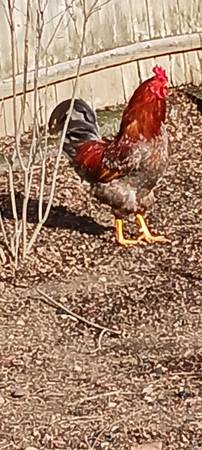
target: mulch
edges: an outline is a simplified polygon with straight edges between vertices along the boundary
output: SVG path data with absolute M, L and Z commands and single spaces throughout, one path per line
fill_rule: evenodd
M 91 197 L 87 183 L 82 184 L 63 155 L 57 179 L 57 188 L 50 215 L 28 259 L 15 270 L 5 246 L 6 261 L 0 272 L 0 357 L 1 361 L 0 382 L 0 450 L 7 449 L 24 450 L 32 446 L 37 449 L 80 450 L 129 450 L 137 443 L 161 441 L 164 450 L 199 450 L 202 446 L 202 313 L 201 308 L 202 286 L 202 206 L 201 193 L 202 177 L 201 160 L 202 138 L 202 116 L 192 101 L 180 90 L 172 90 L 168 104 L 168 125 L 171 152 L 170 163 L 153 207 L 146 213 L 150 228 L 166 235 L 170 241 L 165 244 L 148 245 L 144 244 L 131 248 L 121 248 L 115 244 L 113 221 L 110 210 Z M 40 164 L 39 160 L 35 167 L 28 211 L 28 236 L 32 234 L 37 222 Z M 12 233 L 14 228 L 9 195 L 7 173 L 1 172 L 0 203 L 7 232 Z M 50 139 L 50 151 L 48 156 L 44 204 L 48 201 L 55 158 L 54 153 L 55 141 Z M 22 208 L 23 176 L 17 170 L 15 176 L 16 196 L 19 216 Z M 126 223 L 126 234 L 131 235 L 139 232 L 131 217 Z M 9 154 L 12 138 L 1 141 L 1 153 Z M 113 113 L 107 112 L 101 115 L 101 123 L 105 130 Z M 26 154 L 30 137 L 28 133 L 24 138 Z M 61 308 L 61 304 L 68 309 L 68 313 Z M 74 314 L 81 316 L 80 320 L 75 319 Z M 107 135 L 113 130 L 108 128 Z

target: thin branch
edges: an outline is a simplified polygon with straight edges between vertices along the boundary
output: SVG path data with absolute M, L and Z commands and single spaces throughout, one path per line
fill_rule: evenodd
M 34 163 L 37 151 L 37 139 L 39 135 L 39 129 L 37 113 L 38 87 L 38 81 L 39 63 L 41 47 L 41 42 L 44 25 L 44 11 L 47 4 L 47 1 L 43 10 L 41 6 L 40 1 L 38 1 L 37 17 L 36 30 L 37 36 L 37 40 L 35 52 L 35 59 L 34 82 L 34 119 L 32 137 L 32 141 L 29 154 L 28 163 L 25 169 L 24 174 L 24 195 L 22 217 L 22 221 L 23 225 L 22 229 L 23 237 L 23 259 L 25 259 L 27 252 L 27 211 L 29 198 L 32 182 L 33 173 L 34 167 Z
M 14 5 L 14 1 L 11 5 L 11 0 L 7 0 L 8 4 L 9 20 L 10 29 L 11 45 L 11 51 L 12 69 L 12 73 L 13 95 L 13 120 L 14 124 L 15 142 L 15 147 L 16 147 L 13 153 L 12 161 L 14 162 L 17 153 L 18 158 L 22 169 L 24 169 L 24 166 L 23 161 L 19 147 L 19 143 L 20 135 L 18 132 L 17 115 L 17 104 L 16 99 L 17 101 L 16 88 L 16 59 L 15 38 L 15 27 L 13 15 Z
M 93 14 L 97 12 L 102 9 L 102 7 L 106 5 L 112 1 L 113 0 L 105 0 L 107 1 L 103 1 L 103 3 L 102 3 L 96 7 L 95 6 L 93 13 L 92 11 Z
M 69 5 L 67 4 L 67 0 L 63 0 L 65 1 L 66 9 L 68 9 L 68 13 L 70 17 L 70 19 L 71 19 L 74 26 L 74 29 L 77 36 L 79 39 L 79 32 L 76 21 L 76 15 L 74 14 L 73 9 L 74 0 L 71 1 L 71 5 Z
M 42 221 L 43 209 L 43 199 L 45 182 L 46 168 L 46 162 L 48 150 L 48 129 L 47 125 L 48 123 L 47 104 L 48 104 L 47 97 L 47 93 L 48 87 L 47 83 L 48 65 L 48 59 L 46 54 L 46 77 L 45 96 L 45 150 L 43 154 L 42 163 L 41 175 L 40 188 L 39 196 L 38 211 L 38 219 L 40 223 Z
M 60 26 L 67 11 L 70 8 L 69 5 L 67 5 L 63 12 L 59 14 L 60 16 L 60 17 L 57 24 L 54 29 L 53 33 L 48 42 L 44 50 L 43 49 L 42 57 L 47 56 L 47 52 Z M 55 18 L 54 16 L 50 21 L 46 22 L 46 24 L 54 20 Z M 65 25 L 68 26 L 71 18 L 70 16 L 69 22 Z
M 39 68 L 41 57 L 46 57 L 46 75 L 48 75 L 48 49 L 52 42 L 62 22 L 65 13 L 68 13 L 68 24 L 71 19 L 75 22 L 73 6 L 79 3 L 74 0 L 65 1 L 64 10 L 61 15 L 44 50 L 42 44 L 42 36 L 45 24 L 45 14 L 48 4 L 48 0 L 37 0 L 35 9 L 36 13 L 36 20 L 32 21 L 32 15 L 31 0 L 27 0 L 26 7 L 26 12 L 21 12 L 26 19 L 25 23 L 24 44 L 23 94 L 21 101 L 21 108 L 19 122 L 18 119 L 16 80 L 17 62 L 17 51 L 15 35 L 15 13 L 17 9 L 15 4 L 15 0 L 7 0 L 7 6 L 3 5 L 10 29 L 12 69 L 13 95 L 13 118 L 15 138 L 15 147 L 12 157 L 12 161 L 8 163 L 9 167 L 9 183 L 11 200 L 13 215 L 15 223 L 15 230 L 10 242 L 12 255 L 15 259 L 15 267 L 18 262 L 21 235 L 22 235 L 23 259 L 27 256 L 38 236 L 43 225 L 48 218 L 53 201 L 60 162 L 69 121 L 73 110 L 76 92 L 84 51 L 87 23 L 90 17 L 99 7 L 98 0 L 93 0 L 90 7 L 86 0 L 81 0 L 83 23 L 81 33 L 78 63 L 70 107 L 66 119 L 55 163 L 53 174 L 49 198 L 44 213 L 43 210 L 43 201 L 46 170 L 46 163 L 48 144 L 47 121 L 47 95 L 48 87 L 46 82 L 45 93 L 45 120 L 46 124 L 45 133 L 45 150 L 42 152 L 42 137 L 40 133 L 38 104 L 40 100 L 38 84 L 39 80 Z M 29 35 L 32 28 L 34 29 L 36 37 L 35 56 L 34 83 L 34 105 L 32 139 L 29 154 L 27 160 L 22 157 L 20 145 L 22 122 L 24 123 L 25 112 L 27 103 L 27 84 L 29 53 Z M 29 198 L 31 189 L 34 170 L 34 165 L 38 150 L 40 153 L 42 162 L 41 173 L 41 179 L 39 197 L 39 207 L 38 211 L 39 221 L 34 230 L 29 242 L 27 242 L 27 214 Z M 14 182 L 14 169 L 16 156 L 24 173 L 24 195 L 22 211 L 22 222 L 18 219 Z M 9 246 L 9 240 L 4 229 L 3 234 L 6 245 Z M 1 229 L 3 221 L 1 216 L 0 221 Z M 106 328 L 101 328 L 104 332 Z
M 9 251 L 10 251 L 10 247 L 8 238 L 6 232 L 5 227 L 4 225 L 1 210 L 0 213 L 0 225 L 3 236 L 4 241 L 8 250 Z M 14 255 L 12 252 L 12 256 L 14 257 Z
M 94 400 L 100 399 L 101 398 L 110 397 L 113 395 L 125 395 L 125 396 L 129 395 L 133 395 L 134 393 L 131 391 L 121 391 L 120 389 L 118 390 L 113 390 L 96 394 L 92 396 L 82 398 L 78 401 L 69 403 L 67 407 L 77 405 L 82 403 L 87 402 Z
M 94 0 L 93 4 L 92 5 L 88 11 L 87 13 L 86 11 L 86 16 L 89 17 L 95 12 L 95 7 L 97 10 L 96 6 L 99 0 Z M 85 2 L 85 0 L 83 0 L 83 8 L 84 8 L 86 7 Z
M 54 420 L 54 423 L 57 423 L 57 421 L 60 425 L 64 423 L 75 422 L 81 422 L 85 421 L 89 422 L 91 421 L 93 422 L 98 421 L 102 421 L 103 423 L 103 415 L 97 416 L 99 415 L 88 415 L 90 414 L 86 415 L 80 416 L 82 415 L 76 416 L 66 416 L 66 418 L 61 420 L 61 419 Z
M 42 295 L 48 303 L 57 308 L 59 308 L 69 315 L 71 319 L 71 317 L 75 319 L 75 318 L 79 321 L 85 323 L 90 326 L 97 329 L 117 335 L 121 336 L 121 331 L 112 329 L 109 328 L 90 321 L 75 313 L 70 310 L 63 305 L 62 303 L 58 302 L 52 298 L 47 294 L 44 292 L 39 288 L 37 288 L 38 293 Z
M 14 179 L 13 172 L 13 168 L 9 160 L 5 156 L 5 159 L 8 165 L 9 179 L 9 188 L 11 201 L 12 211 L 13 216 L 15 223 L 15 233 L 13 237 L 13 239 L 16 234 L 17 236 L 18 226 L 18 221 L 17 208 L 15 196 Z M 13 241 L 14 253 L 15 251 L 14 239 Z
M 6 258 L 5 253 L 2 247 L 0 245 L 0 255 L 1 261 L 3 265 L 6 263 Z
M 22 122 L 24 119 L 26 102 L 27 86 L 28 63 L 28 59 L 29 41 L 28 36 L 29 38 L 29 33 L 30 13 L 30 0 L 27 0 L 26 20 L 25 30 L 24 45 L 24 60 L 23 79 L 23 94 L 21 108 L 21 114 L 18 126 L 18 133 L 20 133 L 21 126 Z
M 22 221 L 21 221 L 18 226 L 18 227 L 15 239 L 16 243 L 15 250 L 15 268 L 19 267 L 18 266 L 18 262 L 19 252 L 20 241 L 22 229 Z
M 84 48 L 85 38 L 86 32 L 87 20 L 84 16 L 83 28 L 82 32 L 81 45 L 76 77 L 73 89 L 72 98 L 69 110 L 66 119 L 63 130 L 59 148 L 55 164 L 52 181 L 51 190 L 47 206 L 43 217 L 41 221 L 37 225 L 28 245 L 27 250 L 27 254 L 30 251 L 43 225 L 46 221 L 48 217 L 52 204 L 55 191 L 56 183 L 57 176 L 61 157 L 63 149 L 64 142 L 69 122 L 73 109 L 77 86 L 78 81 L 80 73 L 81 63 L 82 65 L 82 59 Z

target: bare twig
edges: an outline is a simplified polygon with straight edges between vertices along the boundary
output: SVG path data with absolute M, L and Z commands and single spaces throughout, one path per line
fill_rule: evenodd
M 5 264 L 6 262 L 6 258 L 5 253 L 2 247 L 0 245 L 0 258 L 2 263 Z
M 43 199 L 45 182 L 46 168 L 46 163 L 48 148 L 48 132 L 47 125 L 48 121 L 47 110 L 47 84 L 46 82 L 45 91 L 45 148 L 42 159 L 41 177 L 40 186 L 39 198 L 38 211 L 38 219 L 40 223 L 42 221 L 43 207 Z M 48 69 L 48 65 L 47 56 L 46 58 L 46 75 L 47 75 Z M 46 78 L 47 81 L 47 76 Z
M 103 9 L 101 8 L 112 1 L 110 0 L 106 0 L 101 3 L 101 4 L 94 8 L 94 9 L 93 13 L 95 13 L 100 10 Z
M 60 16 L 60 17 L 56 26 L 55 27 L 51 37 L 50 38 L 42 54 L 42 59 L 45 55 L 47 58 L 47 52 L 61 24 L 67 11 L 69 11 L 68 12 L 70 16 L 69 20 L 66 25 L 67 26 L 68 26 L 71 19 L 72 18 L 70 12 L 71 5 L 66 4 L 66 6 L 63 12 L 61 14 L 61 12 L 55 16 L 50 19 L 46 24 L 52 21 L 58 16 Z M 72 1 L 73 3 L 73 0 Z
M 36 155 L 37 149 L 38 125 L 37 111 L 38 89 L 38 80 L 39 62 L 41 46 L 41 42 L 44 24 L 44 18 L 43 16 L 46 3 L 43 10 L 41 6 L 40 0 L 38 0 L 37 18 L 36 29 L 37 39 L 35 53 L 35 59 L 34 82 L 34 116 L 32 138 L 32 142 L 29 154 L 28 163 L 24 170 L 24 195 L 22 215 L 22 221 L 23 225 L 22 229 L 23 237 L 23 260 L 26 256 L 27 252 L 27 212 L 28 204 L 32 182 L 33 171 L 34 167 L 34 160 Z
M 82 398 L 75 402 L 69 403 L 68 402 L 68 406 L 73 406 L 87 402 L 88 402 L 99 399 L 111 397 L 112 396 L 123 395 L 127 396 L 128 395 L 133 395 L 133 393 L 134 392 L 130 391 L 112 390 L 110 391 L 104 392 L 91 396 Z
M 10 250 L 9 240 L 8 239 L 4 225 L 1 210 L 0 212 L 0 225 L 3 236 L 4 241 L 8 250 Z M 14 254 L 11 255 L 14 257 Z
M 14 254 L 16 253 L 15 242 L 15 237 L 17 236 L 18 230 L 18 221 L 17 208 L 15 196 L 14 179 L 13 170 L 12 166 L 10 162 L 7 158 L 5 158 L 8 165 L 9 175 L 9 186 L 10 194 L 12 209 L 13 216 L 15 224 L 15 230 L 14 234 L 11 238 L 11 242 L 12 254 Z
M 63 148 L 66 133 L 68 125 L 73 109 L 76 92 L 80 71 L 81 66 L 84 47 L 86 32 L 87 22 L 88 18 L 84 14 L 83 27 L 81 41 L 81 45 L 76 77 L 73 89 L 72 98 L 69 110 L 66 119 L 63 130 L 59 148 L 56 160 L 54 169 L 52 182 L 50 194 L 47 206 L 42 219 L 37 225 L 27 247 L 27 253 L 29 253 L 33 245 L 36 240 L 41 229 L 43 225 L 46 221 L 48 217 L 52 204 L 55 191 L 56 184 L 56 180 Z
M 52 298 L 47 294 L 44 292 L 39 288 L 37 288 L 38 293 L 42 295 L 48 302 L 48 303 L 57 308 L 59 308 L 69 315 L 69 316 L 82 322 L 85 323 L 90 326 L 109 333 L 117 335 L 121 335 L 121 331 L 112 329 L 109 328 L 90 321 L 66 308 L 62 303 L 58 302 Z
M 30 12 L 30 0 L 27 0 L 26 20 L 25 28 L 24 47 L 24 60 L 23 79 L 23 93 L 21 105 L 21 114 L 18 126 L 18 133 L 20 133 L 21 125 L 23 120 L 24 120 L 26 101 L 27 87 L 27 83 L 28 63 L 28 58 L 29 42 L 28 38 L 29 34 Z
M 11 51 L 12 69 L 12 73 L 13 95 L 13 119 L 14 123 L 15 143 L 15 150 L 13 153 L 13 163 L 14 161 L 17 153 L 18 158 L 22 169 L 24 169 L 24 165 L 23 161 L 19 147 L 20 133 L 18 132 L 17 113 L 17 106 L 16 85 L 16 58 L 15 37 L 15 26 L 13 14 L 14 8 L 14 0 L 11 4 L 11 0 L 7 0 L 8 2 L 8 13 L 10 30 L 11 44 Z
M 11 237 L 10 242 L 5 230 L 2 226 L 3 222 L 1 216 L 0 224 L 6 246 L 11 246 L 11 252 L 17 266 L 22 244 L 22 259 L 26 258 L 37 238 L 41 230 L 49 215 L 53 201 L 55 190 L 58 171 L 63 149 L 64 141 L 68 125 L 73 109 L 76 92 L 84 51 L 86 33 L 88 21 L 93 13 L 97 11 L 102 5 L 99 5 L 98 0 L 92 0 L 90 3 L 86 0 L 64 0 L 64 10 L 58 14 L 59 18 L 45 47 L 42 43 L 42 38 L 44 27 L 49 21 L 45 22 L 45 14 L 48 4 L 48 0 L 36 0 L 36 7 L 32 18 L 32 7 L 31 0 L 27 0 L 26 5 L 26 11 L 21 11 L 17 9 L 15 0 L 7 0 L 7 2 L 0 0 L 3 5 L 10 29 L 12 69 L 13 99 L 13 117 L 15 140 L 15 147 L 13 152 L 12 159 L 8 164 L 8 169 L 11 201 L 15 230 Z M 80 45 L 77 71 L 73 88 L 71 105 L 67 115 L 55 163 L 52 179 L 50 195 L 44 212 L 43 209 L 43 201 L 45 182 L 48 141 L 47 123 L 48 83 L 45 87 L 45 120 L 46 124 L 45 131 L 45 148 L 42 152 L 42 137 L 40 133 L 40 124 L 39 113 L 41 113 L 41 107 L 39 91 L 39 73 L 40 61 L 45 58 L 46 70 L 46 75 L 48 75 L 48 49 L 52 42 L 61 24 L 65 14 L 68 15 L 67 26 L 71 20 L 73 20 L 77 34 L 80 39 Z M 23 157 L 21 149 L 21 131 L 23 127 L 27 102 L 27 90 L 29 51 L 29 37 L 31 28 L 34 30 L 35 41 L 35 57 L 33 101 L 33 119 L 32 140 L 27 158 Z M 28 238 L 27 214 L 34 170 L 34 166 L 37 156 L 38 151 L 41 159 L 41 177 L 39 193 L 38 222 L 29 241 Z M 21 108 L 19 120 L 18 119 L 16 80 L 16 72 L 21 69 L 18 59 L 17 51 L 15 14 L 17 10 L 21 12 L 25 20 L 24 42 L 23 93 L 21 101 Z M 24 182 L 24 195 L 22 209 L 22 218 L 18 217 L 15 193 L 14 172 L 18 160 L 20 168 L 23 172 Z M 81 31 L 76 28 L 76 14 L 74 17 L 74 5 L 78 6 L 79 2 L 82 8 L 82 15 L 83 23 Z M 102 332 L 100 337 L 99 346 L 104 333 Z M 103 1 L 103 5 L 111 0 Z M 58 16 L 54 16 L 51 20 L 55 19 Z M 1 110 L 4 112 L 3 105 Z
M 74 422 L 93 421 L 91 422 L 99 421 L 103 421 L 103 415 L 86 415 L 80 416 L 82 415 L 77 416 L 73 415 L 75 416 L 68 416 L 64 419 L 57 419 L 53 422 L 54 424 L 57 423 L 61 424 L 65 423 Z
M 95 439 L 92 446 L 88 449 L 90 450 L 94 450 L 96 446 L 100 441 L 101 436 L 108 430 L 110 429 L 111 431 L 112 427 L 113 427 L 121 422 L 121 420 L 117 420 L 119 421 L 116 421 L 109 425 L 108 423 L 98 434 L 95 438 Z
M 102 349 L 101 345 L 103 337 L 107 330 L 105 329 L 103 329 L 100 333 L 98 340 L 98 344 L 96 348 L 94 350 L 90 351 L 91 354 L 95 354 L 96 353 Z

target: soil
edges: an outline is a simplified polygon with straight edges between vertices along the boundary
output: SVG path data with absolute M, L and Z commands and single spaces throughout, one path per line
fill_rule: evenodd
M 53 208 L 26 262 L 20 262 L 16 271 L 1 234 L 1 243 L 4 255 L 0 276 L 0 356 L 1 360 L 0 383 L 0 450 L 7 449 L 25 450 L 29 448 L 67 450 L 131 450 L 136 444 L 156 442 L 165 450 L 198 450 L 202 448 L 202 251 L 202 203 L 201 196 L 202 174 L 202 116 L 194 104 L 181 90 L 172 90 L 168 100 L 168 125 L 171 152 L 170 163 L 153 207 L 147 212 L 147 220 L 152 230 L 165 234 L 169 239 L 169 243 L 152 245 L 142 244 L 132 248 L 121 248 L 115 244 L 113 221 L 110 211 L 90 196 L 87 184 L 81 182 L 70 167 L 66 157 L 62 156 Z M 40 170 L 41 166 L 38 160 L 34 172 L 28 214 L 28 238 L 32 234 L 37 222 Z M 4 224 L 8 236 L 14 229 L 8 186 L 8 174 L 1 171 L 0 201 Z M 44 205 L 48 201 L 55 158 L 55 141 L 50 139 Z M 101 113 L 100 120 L 106 134 L 110 135 L 119 122 L 119 117 L 110 112 Z M 16 196 L 19 216 L 22 205 L 23 176 L 19 171 L 15 171 Z M 133 217 L 125 223 L 126 235 L 139 234 Z M 1 143 L 1 153 L 9 154 L 13 139 L 6 138 Z M 24 151 L 26 155 L 29 142 L 29 134 L 24 137 Z M 73 314 L 81 316 L 78 321 Z

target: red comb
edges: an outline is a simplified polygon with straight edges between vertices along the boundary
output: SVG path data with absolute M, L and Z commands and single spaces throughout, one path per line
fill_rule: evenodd
M 153 69 L 153 71 L 157 78 L 162 81 L 166 80 L 167 82 L 168 78 L 166 74 L 166 71 L 161 67 L 159 66 L 155 66 Z

